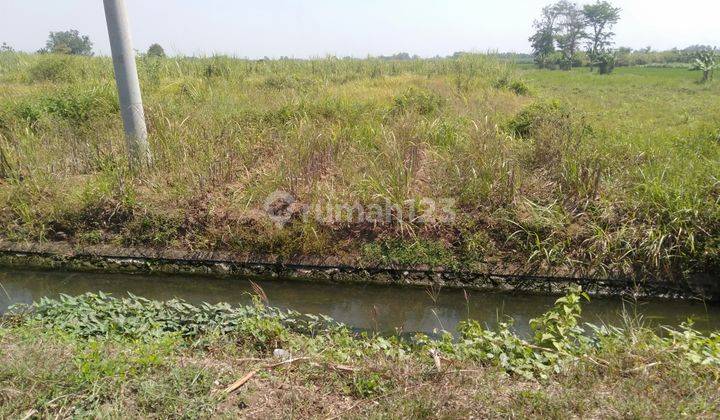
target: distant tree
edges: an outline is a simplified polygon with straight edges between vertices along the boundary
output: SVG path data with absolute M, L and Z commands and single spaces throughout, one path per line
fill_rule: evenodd
M 89 56 L 93 55 L 92 49 L 93 45 L 89 37 L 85 35 L 81 36 L 78 30 L 67 30 L 69 31 L 54 32 L 50 32 L 45 48 L 40 50 L 41 53 L 51 53 L 77 55 Z
M 583 13 L 576 3 L 572 3 L 566 0 L 562 0 L 554 5 L 558 16 L 557 29 L 555 39 L 559 48 L 563 55 L 563 61 L 560 66 L 566 70 L 570 70 L 581 42 L 586 36 L 585 30 L 586 26 L 585 18 Z
M 409 53 L 405 52 L 401 52 L 390 56 L 383 56 L 377 57 L 382 60 L 396 61 L 394 60 L 400 61 L 415 60 L 421 58 L 417 55 L 412 55 L 412 57 Z
M 147 52 L 147 56 L 153 57 L 157 57 L 162 58 L 166 57 L 166 54 L 162 46 L 156 43 L 154 43 L 149 47 Z
M 14 49 L 9 45 L 5 42 L 3 42 L 1 46 L 0 44 L 0 52 L 14 52 Z
M 549 66 L 549 59 L 555 51 L 555 40 L 556 22 L 558 18 L 558 14 L 555 5 L 550 5 L 542 9 L 542 17 L 534 22 L 535 34 L 528 39 L 531 43 L 533 59 L 539 68 L 545 68 Z
M 718 48 L 708 45 L 692 45 L 682 50 L 683 53 L 691 54 L 695 54 L 700 52 L 711 51 L 716 51 L 717 49 Z
M 614 54 L 617 67 L 618 66 L 630 66 L 631 55 L 633 54 L 633 49 L 629 47 L 620 47 L 616 49 Z
M 720 62 L 719 64 L 717 60 L 716 53 L 712 50 L 704 50 L 696 53 L 696 57 L 692 69 L 702 71 L 703 75 L 702 82 L 705 83 L 711 81 L 713 77 L 714 70 L 720 67 Z
M 624 55 L 628 55 L 632 53 L 633 53 L 633 49 L 630 47 L 620 47 L 616 50 L 618 54 Z
M 620 8 L 613 7 L 609 2 L 597 0 L 596 3 L 584 6 L 583 10 L 584 20 L 589 29 L 587 36 L 588 55 L 591 63 L 591 71 L 595 64 L 599 64 L 599 60 L 602 58 L 603 62 L 606 62 L 609 49 L 614 43 L 613 38 L 615 34 L 611 29 L 616 25 L 620 18 Z
M 541 19 L 534 22 L 535 34 L 529 39 L 531 43 L 535 60 L 539 67 L 546 67 L 551 64 L 557 63 L 561 68 L 569 70 L 575 62 L 579 62 L 577 55 L 582 41 L 586 36 L 586 21 L 583 11 L 578 5 L 567 0 L 562 0 L 556 3 L 543 8 Z M 557 60 L 556 46 L 559 50 L 562 58 Z

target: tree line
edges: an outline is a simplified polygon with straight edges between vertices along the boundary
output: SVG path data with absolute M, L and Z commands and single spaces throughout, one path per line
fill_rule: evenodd
M 711 81 L 714 72 L 720 65 L 718 58 L 720 51 L 717 47 L 702 45 L 694 45 L 681 50 L 654 51 L 649 47 L 637 50 L 622 47 L 613 50 L 615 32 L 611 30 L 619 22 L 621 9 L 616 7 L 605 1 L 601 1 L 581 7 L 566 0 L 562 0 L 543 8 L 541 18 L 534 22 L 535 33 L 529 39 L 532 46 L 532 55 L 494 52 L 489 54 L 502 59 L 509 59 L 517 61 L 533 60 L 539 68 L 568 70 L 573 67 L 588 66 L 592 69 L 597 67 L 601 73 L 609 73 L 617 66 L 690 64 L 692 69 L 702 71 L 704 81 Z M 93 43 L 87 35 L 83 35 L 78 31 L 73 29 L 68 31 L 50 32 L 45 46 L 36 52 L 42 54 L 63 54 L 87 56 L 93 56 Z M 380 56 L 379 59 L 392 61 L 417 60 L 419 56 L 404 52 L 389 56 Z M 150 57 L 165 57 L 166 53 L 161 45 L 155 43 L 150 46 L 144 55 Z M 14 48 L 4 42 L 0 46 L 0 52 L 13 52 Z M 468 53 L 464 52 L 457 52 L 449 57 L 456 58 Z

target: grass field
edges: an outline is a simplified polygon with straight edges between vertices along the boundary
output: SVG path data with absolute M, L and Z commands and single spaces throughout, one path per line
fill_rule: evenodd
M 720 83 L 698 84 L 699 76 L 684 69 L 622 68 L 606 77 L 581 69 L 565 72 L 524 69 L 483 56 L 397 62 L 376 60 L 250 61 L 225 58 L 139 59 L 154 164 L 139 174 L 128 170 L 110 59 L 4 54 L 0 58 L 0 235 L 10 241 L 66 241 L 83 244 L 229 250 L 290 257 L 319 257 L 356 264 L 430 265 L 481 270 L 680 277 L 720 270 Z M 293 194 L 298 203 L 278 210 L 291 221 L 283 227 L 276 226 L 265 211 L 275 190 Z M 391 208 L 391 223 L 372 223 L 351 212 L 355 204 L 366 208 Z M 400 218 L 398 210 L 428 212 L 428 199 L 453 204 L 437 218 Z M 298 217 L 299 209 L 334 208 L 344 205 L 344 211 L 333 217 Z

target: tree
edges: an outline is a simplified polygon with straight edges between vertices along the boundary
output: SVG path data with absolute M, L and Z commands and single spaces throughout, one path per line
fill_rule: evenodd
M 720 63 L 716 62 L 716 55 L 714 51 L 710 50 L 704 50 L 696 53 L 696 58 L 692 70 L 698 70 L 703 72 L 703 76 L 702 81 L 704 83 L 711 81 L 713 77 L 714 70 L 720 67 Z
M 166 54 L 162 46 L 156 43 L 153 43 L 149 48 L 147 52 L 147 56 L 151 57 L 155 57 L 162 58 L 166 57 Z
M 93 45 L 89 37 L 85 35 L 81 36 L 78 30 L 67 30 L 69 31 L 54 32 L 50 32 L 45 48 L 39 51 L 43 53 L 51 53 L 77 55 L 89 56 L 93 55 L 92 49 Z
M 581 42 L 586 36 L 585 32 L 586 24 L 583 12 L 576 4 L 566 0 L 562 0 L 557 3 L 544 7 L 542 18 L 534 23 L 536 33 L 528 40 L 531 42 L 536 63 L 541 67 L 547 67 L 558 46 L 562 57 L 559 61 L 561 68 L 569 70 L 573 65 Z
M 14 49 L 9 45 L 5 42 L 3 42 L 1 46 L 0 44 L 0 52 L 14 52 Z
M 533 36 L 529 38 L 532 47 L 534 60 L 539 68 L 546 68 L 549 64 L 549 59 L 555 51 L 555 39 L 556 23 L 558 16 L 557 11 L 554 5 L 543 7 L 541 19 L 534 22 L 534 27 L 537 31 Z
M 591 69 L 601 58 L 606 59 L 609 52 L 609 47 L 613 45 L 613 38 L 615 34 L 611 29 L 616 25 L 620 18 L 620 13 L 621 9 L 614 7 L 606 1 L 597 0 L 596 3 L 584 6 L 583 11 L 584 19 L 590 30 L 587 36 L 588 55 L 591 61 Z
M 714 51 L 717 49 L 716 48 L 710 45 L 704 45 L 701 44 L 697 45 L 692 45 L 688 47 L 683 49 L 682 52 L 688 54 L 695 54 L 701 52 L 710 51 Z
M 586 37 L 585 29 L 586 24 L 583 12 L 577 5 L 566 0 L 562 0 L 553 6 L 558 14 L 558 24 L 555 39 L 559 48 L 563 55 L 562 69 L 566 70 L 570 70 L 581 41 Z

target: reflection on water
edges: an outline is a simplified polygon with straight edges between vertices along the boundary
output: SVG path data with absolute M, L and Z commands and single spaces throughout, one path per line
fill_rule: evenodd
M 427 291 L 422 289 L 369 285 L 320 284 L 300 282 L 272 280 L 256 282 L 264 289 L 272 306 L 292 309 L 305 313 L 321 313 L 354 327 L 379 331 L 430 332 L 441 329 L 454 330 L 458 322 L 469 317 L 490 326 L 506 316 L 514 318 L 516 330 L 523 334 L 529 333 L 528 322 L 551 306 L 556 298 L 547 296 L 506 294 L 468 291 L 467 296 L 460 290 Z M 206 278 L 195 276 L 139 276 L 135 275 L 16 271 L 0 269 L 0 313 L 13 303 L 30 303 L 46 296 L 53 297 L 62 293 L 72 295 L 101 291 L 120 297 L 129 293 L 157 300 L 181 298 L 193 303 L 210 302 L 248 303 L 252 289 L 248 280 L 243 278 L 228 279 Z M 623 308 L 642 317 L 654 325 L 677 325 L 691 317 L 696 321 L 696 327 L 702 330 L 720 329 L 720 306 L 707 306 L 700 302 L 672 301 L 649 301 L 637 303 L 624 302 L 620 299 L 596 298 L 584 306 L 584 320 L 588 322 L 616 324 L 620 322 Z

